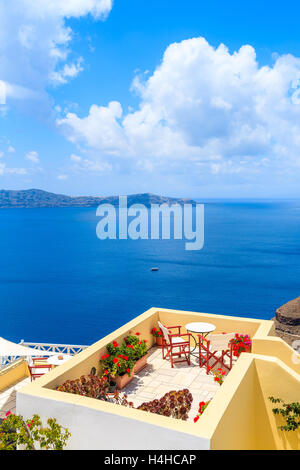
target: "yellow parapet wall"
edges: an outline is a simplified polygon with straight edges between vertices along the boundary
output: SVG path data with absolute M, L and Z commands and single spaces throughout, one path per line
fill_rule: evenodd
M 0 373 L 0 391 L 2 391 L 30 375 L 28 367 L 26 360 L 20 359 L 1 370 Z

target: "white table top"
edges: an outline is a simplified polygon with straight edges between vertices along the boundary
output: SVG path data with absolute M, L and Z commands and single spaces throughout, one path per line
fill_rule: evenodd
M 200 322 L 192 322 L 185 325 L 186 330 L 189 331 L 196 333 L 208 333 L 214 331 L 216 328 L 216 326 L 210 323 Z
M 49 364 L 54 365 L 59 365 L 63 364 L 69 360 L 73 356 L 66 354 L 57 354 L 57 355 L 49 357 L 47 361 Z M 62 355 L 63 359 L 59 359 Z

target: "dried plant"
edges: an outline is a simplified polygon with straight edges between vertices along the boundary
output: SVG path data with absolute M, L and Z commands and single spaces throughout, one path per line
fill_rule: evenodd
M 177 391 L 171 391 L 167 393 L 160 399 L 156 399 L 150 402 L 144 403 L 139 406 L 137 409 L 161 415 L 178 419 L 187 420 L 193 399 L 192 395 L 188 389 Z

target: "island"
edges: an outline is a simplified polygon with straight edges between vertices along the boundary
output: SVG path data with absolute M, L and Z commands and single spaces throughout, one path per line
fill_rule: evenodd
M 119 196 L 71 196 L 53 193 L 37 189 L 29 189 L 27 190 L 0 190 L 0 209 L 15 208 L 43 208 L 66 207 L 96 207 L 100 204 L 109 203 L 115 206 L 119 205 Z M 138 203 L 150 208 L 152 204 L 162 204 L 164 203 L 168 205 L 177 204 L 181 205 L 188 204 L 196 204 L 196 202 L 191 199 L 166 197 L 148 193 L 141 194 L 127 195 L 127 202 L 128 206 Z

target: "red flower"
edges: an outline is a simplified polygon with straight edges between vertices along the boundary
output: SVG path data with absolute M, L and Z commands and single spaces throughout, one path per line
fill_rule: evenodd
M 104 374 L 108 374 L 108 370 L 106 370 L 105 369 Z
M 119 353 L 118 358 L 123 358 L 122 354 L 120 354 Z
M 115 341 L 113 341 L 113 347 L 115 348 L 119 346 L 119 344 Z
M 122 366 L 118 363 L 117 366 L 118 367 Z
M 133 349 L 133 346 L 131 344 L 127 344 L 127 347 Z
M 128 360 L 128 356 L 124 356 L 122 357 L 126 360 Z
M 130 373 L 130 369 L 128 368 L 126 369 L 127 373 Z
M 114 358 L 113 360 L 113 364 L 114 362 L 115 364 L 118 363 L 119 359 L 118 358 Z
M 195 423 L 199 420 L 199 416 L 197 415 L 194 419 L 194 423 Z
M 9 412 L 6 412 L 5 416 L 7 417 L 7 416 L 11 415 L 11 411 L 7 411 Z
M 147 344 L 147 340 L 143 340 L 145 344 L 146 342 Z
M 139 336 L 140 334 L 140 332 L 136 332 L 135 335 Z

